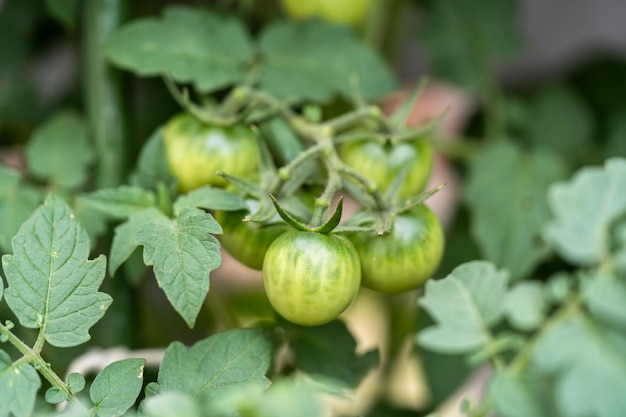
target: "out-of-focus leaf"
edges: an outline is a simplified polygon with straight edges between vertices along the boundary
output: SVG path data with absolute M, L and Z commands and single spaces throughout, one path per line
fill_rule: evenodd
M 45 202 L 20 228 L 17 234 L 12 240 L 13 255 L 2 256 L 2 263 L 8 286 L 5 292 L 5 299 L 24 327 L 31 328 L 39 328 L 48 343 L 60 347 L 74 346 L 89 340 L 89 329 L 101 318 L 112 301 L 111 296 L 97 291 L 105 276 L 106 262 L 104 255 L 89 261 L 89 238 L 72 213 L 68 205 L 58 197 L 51 194 Z
M 618 156 L 622 157 L 626 157 L 626 109 L 622 109 L 611 116 L 608 129 L 608 136 L 604 154 L 606 158 L 614 157 Z
M 528 331 L 538 328 L 544 320 L 547 306 L 544 296 L 544 291 L 542 285 L 538 282 L 525 281 L 516 285 L 506 294 L 504 307 L 506 316 L 509 322 L 516 328 L 523 331 Z
M 482 261 L 473 261 L 461 265 L 456 268 L 444 279 L 435 281 L 431 280 L 426 285 L 425 296 L 419 300 L 419 304 L 432 316 L 436 324 L 426 328 L 419 332 L 417 338 L 419 344 L 425 347 L 439 352 L 456 353 L 469 352 L 477 349 L 485 345 L 490 337 L 489 327 L 498 323 L 501 319 L 504 306 L 504 298 L 508 283 L 508 274 L 503 271 L 499 271 L 490 263 Z
M 208 186 L 203 186 L 179 197 L 174 204 L 174 212 L 177 216 L 184 208 L 201 208 L 209 210 L 239 210 L 248 208 L 245 201 L 237 195 L 220 188 L 216 188 Z
M 551 216 L 545 194 L 552 183 L 565 177 L 567 172 L 559 160 L 550 154 L 542 153 L 526 154 L 510 142 L 503 142 L 485 149 L 472 160 L 470 167 L 470 175 L 465 194 L 472 216 L 472 232 L 485 257 L 499 266 L 508 269 L 514 279 L 526 276 L 548 253 L 547 247 L 540 238 L 542 228 Z
M 551 186 L 548 195 L 548 199 L 554 218 L 547 226 L 544 234 L 546 239 L 563 258 L 576 265 L 589 266 L 597 263 L 610 254 L 610 244 L 608 230 L 613 221 L 626 212 L 626 159 L 616 158 L 607 161 L 603 167 L 585 167 L 576 172 L 571 180 Z
M 279 97 L 304 100 L 327 101 L 337 94 L 351 99 L 354 93 L 353 82 L 357 80 L 360 94 L 366 98 L 375 98 L 392 92 L 397 86 L 390 69 L 376 53 L 359 42 L 349 29 L 327 24 L 321 21 L 292 22 L 278 21 L 267 27 L 262 33 L 259 41 L 262 65 L 260 82 L 263 89 Z
M 597 271 L 596 273 L 590 274 L 584 282 L 582 295 L 585 302 L 594 316 L 608 324 L 620 325 L 626 330 L 626 284 L 623 280 L 604 271 Z
M 208 417 L 201 412 L 199 403 L 187 395 L 174 391 L 170 391 L 159 395 L 151 396 L 141 403 L 141 411 L 148 417 L 170 417 L 174 416 L 187 417 Z
M 79 6 L 79 0 L 46 0 L 46 6 L 49 14 L 55 18 L 68 29 L 74 29 L 76 25 L 76 21 L 78 16 Z
M 176 181 L 170 172 L 161 129 L 157 129 L 151 136 L 143 147 L 138 159 L 138 164 L 137 169 L 132 178 L 132 183 L 146 189 L 156 189 L 159 183 L 166 185 L 173 188 Z
M 195 9 L 179 6 L 171 6 L 166 9 L 162 19 L 147 18 L 133 21 L 122 27 L 112 35 L 104 51 L 114 64 L 143 76 L 167 74 L 182 83 L 192 83 L 199 91 L 210 92 L 244 80 L 246 67 L 254 56 L 245 27 L 237 20 L 231 17 L 220 16 L 203 9 Z
M 10 240 L 17 232 L 22 223 L 28 218 L 37 207 L 43 198 L 38 190 L 33 187 L 23 183 L 19 175 L 0 167 L 0 249 L 4 252 L 10 251 Z
M 552 414 L 549 408 L 545 397 L 546 387 L 542 387 L 542 381 L 535 375 L 514 375 L 501 371 L 494 374 L 491 378 L 489 384 L 489 397 L 493 402 L 496 409 L 500 417 L 551 417 Z
M 101 189 L 86 195 L 79 197 L 93 207 L 113 218 L 127 218 L 132 214 L 146 209 L 155 205 L 156 198 L 153 192 L 136 186 L 129 186 L 123 185 L 117 188 L 109 188 Z
M 98 417 L 111 417 L 123 415 L 135 402 L 143 386 L 145 359 L 139 359 L 131 358 L 115 362 L 105 367 L 95 378 L 90 388 L 90 397 L 94 404 L 94 408 Z
M 10 357 L 4 351 L 0 350 L 0 417 L 7 417 L 11 416 L 20 417 L 31 417 L 33 413 L 37 392 L 41 385 L 41 381 L 37 372 L 30 364 L 22 362 L 18 365 L 13 364 Z

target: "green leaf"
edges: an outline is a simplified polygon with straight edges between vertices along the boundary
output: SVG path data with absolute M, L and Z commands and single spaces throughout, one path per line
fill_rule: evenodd
M 198 402 L 186 395 L 174 391 L 170 391 L 159 395 L 148 397 L 141 405 L 141 411 L 149 417 L 171 417 L 175 416 L 186 417 L 208 417 L 201 412 Z
M 149 384 L 147 388 L 147 394 L 152 395 L 172 391 L 182 393 L 191 397 L 202 398 L 206 400 L 217 399 L 225 395 L 253 388 L 257 393 L 271 384 L 265 375 L 270 367 L 273 351 L 273 344 L 269 332 L 259 329 L 237 329 L 216 334 L 196 343 L 189 350 L 181 343 L 173 342 L 167 349 L 159 371 L 158 382 Z
M 14 187 L 0 198 L 0 248 L 4 252 L 10 252 L 10 240 L 17 232 L 21 224 L 28 218 L 41 202 L 42 196 L 35 188 L 20 182 Z
M 166 219 L 165 215 L 156 208 L 150 208 L 143 211 L 134 213 L 130 215 L 127 221 L 119 225 L 115 228 L 109 258 L 109 273 L 113 276 L 120 266 L 127 261 L 139 245 L 133 241 L 141 227 L 153 221 Z
M 45 399 L 47 403 L 54 404 L 58 404 L 68 399 L 68 393 L 62 390 L 57 387 L 50 387 L 45 394 Z
M 296 366 L 301 370 L 312 375 L 320 375 L 333 377 L 351 387 L 356 387 L 367 374 L 371 370 L 378 365 L 379 357 L 377 350 L 371 350 L 361 355 L 356 353 L 356 342 L 343 322 L 337 320 L 321 326 L 309 327 L 299 326 L 285 321 L 281 322 L 295 356 Z
M 86 195 L 79 197 L 93 207 L 113 218 L 127 218 L 132 214 L 146 209 L 155 205 L 156 201 L 154 193 L 138 186 L 131 186 L 123 185 L 116 188 L 101 189 Z
M 156 189 L 159 183 L 167 184 L 173 189 L 176 181 L 170 172 L 163 137 L 163 132 L 160 127 L 152 134 L 143 147 L 139 156 L 137 169 L 132 178 L 132 183 L 146 189 Z
M 609 125 L 607 129 L 608 131 L 608 135 L 604 152 L 605 158 L 608 158 L 617 156 L 626 157 L 626 109 L 620 109 L 610 116 Z
M 79 6 L 79 0 L 46 0 L 46 7 L 49 14 L 55 18 L 68 29 L 74 29 L 76 25 L 76 21 L 78 16 Z
M 132 358 L 118 361 L 106 366 L 95 378 L 90 388 L 90 398 L 94 403 L 97 416 L 104 417 L 122 416 L 135 402 L 143 386 L 143 374 L 145 363 L 145 359 L 138 359 Z
M 428 51 L 432 62 L 434 74 L 458 84 L 481 89 L 486 87 L 492 65 L 513 54 L 521 49 L 521 36 L 515 0 L 442 0 L 429 2 L 423 10 L 423 23 L 419 39 Z
M 492 376 L 489 383 L 489 397 L 493 402 L 499 417 L 551 417 L 552 415 L 545 398 L 545 387 L 543 387 L 537 375 L 516 375 L 499 371 Z
M 418 333 L 418 343 L 426 348 L 441 352 L 452 353 L 460 353 L 473 351 L 487 344 L 490 338 L 489 327 L 498 323 L 501 319 L 504 306 L 503 298 L 506 292 L 508 281 L 508 276 L 506 272 L 497 270 L 491 263 L 480 261 L 473 261 L 461 265 L 456 268 L 444 279 L 435 281 L 431 279 L 426 285 L 425 296 L 418 302 L 432 316 L 436 324 L 426 328 Z
M 549 328 L 538 341 L 533 356 L 533 363 L 537 370 L 550 377 L 553 385 L 557 415 L 568 417 L 589 416 L 610 417 L 621 417 L 626 415 L 626 397 L 624 393 L 626 389 L 626 340 L 622 334 L 618 335 L 607 330 L 579 314 L 574 313 Z
M 132 243 L 144 246 L 143 256 L 145 264 L 154 266 L 154 272 L 160 287 L 162 287 L 168 299 L 177 312 L 183 317 L 189 327 L 193 326 L 209 289 L 209 273 L 221 265 L 221 258 L 219 242 L 212 234 L 222 233 L 222 229 L 211 215 L 199 209 L 189 208 L 183 210 L 177 219 L 169 219 L 164 216 L 141 226 Z
M 583 285 L 583 289 L 582 293 L 584 301 L 593 315 L 607 324 L 617 325 L 626 328 L 626 308 L 626 283 L 621 279 L 616 276 L 611 275 L 603 271 L 598 271 L 585 279 Z
M 396 83 L 390 69 L 374 51 L 361 44 L 348 28 L 326 24 L 321 21 L 294 22 L 278 21 L 266 27 L 259 39 L 262 65 L 260 84 L 263 89 L 279 97 L 326 102 L 338 94 L 351 99 L 354 93 L 353 82 L 357 81 L 360 94 L 365 98 L 370 99 L 383 96 L 395 90 Z
M 8 286 L 5 292 L 5 299 L 24 327 L 31 328 L 39 328 L 41 333 L 50 344 L 60 347 L 74 346 L 89 340 L 88 330 L 101 318 L 112 301 L 111 296 L 97 291 L 104 278 L 106 266 L 106 259 L 102 255 L 94 260 L 88 260 L 90 247 L 87 234 L 74 217 L 69 207 L 62 199 L 51 194 L 47 199 L 21 227 L 12 241 L 13 255 L 4 255 L 1 259 Z
M 184 208 L 201 208 L 209 210 L 236 210 L 247 209 L 247 205 L 242 198 L 223 189 L 208 186 L 204 186 L 193 190 L 186 194 L 180 196 L 174 203 L 174 212 L 177 216 Z
M 531 113 L 528 119 L 528 126 L 527 139 L 537 148 L 543 148 L 563 157 L 563 159 L 574 164 L 584 161 L 592 147 L 593 121 L 592 115 L 584 101 L 571 90 L 564 87 L 554 87 L 545 91 L 535 99 Z M 567 119 L 567 123 L 562 122 Z
M 0 349 L 0 417 L 8 417 L 13 414 L 16 417 L 29 417 L 33 415 L 34 406 L 37 392 L 41 385 L 39 376 L 33 367 L 29 364 L 22 362 L 17 365 L 12 363 L 10 356 Z
M 513 279 L 517 279 L 527 276 L 548 254 L 548 248 L 540 239 L 542 228 L 551 216 L 546 197 L 547 190 L 552 183 L 565 177 L 567 172 L 558 159 L 547 153 L 524 153 L 512 143 L 504 142 L 486 148 L 471 161 L 469 179 L 465 192 L 465 199 L 468 203 L 473 220 L 471 231 L 484 256 L 498 266 L 509 270 Z
M 30 140 L 26 149 L 26 156 L 29 170 L 35 177 L 48 181 L 53 184 L 69 188 L 74 188 L 83 184 L 87 180 L 88 167 L 93 158 L 93 152 L 88 139 L 86 126 L 83 121 L 76 113 L 69 111 L 64 111 L 58 113 L 48 120 L 35 132 Z
M 84 377 L 82 374 L 74 372 L 68 375 L 67 380 L 67 384 L 69 389 L 74 393 L 81 392 L 85 387 L 86 382 Z
M 613 221 L 626 212 L 626 160 L 621 158 L 608 159 L 603 167 L 585 167 L 576 172 L 570 181 L 553 185 L 549 190 L 548 199 L 554 218 L 545 228 L 545 238 L 561 256 L 573 264 L 587 266 L 596 264 L 610 254 L 608 230 Z
M 544 297 L 544 291 L 541 283 L 535 282 L 525 281 L 514 286 L 506 295 L 504 302 L 504 312 L 511 325 L 520 330 L 527 331 L 533 330 L 539 327 L 545 318 L 546 310 L 548 306 Z
M 192 83 L 199 91 L 208 92 L 244 81 L 246 67 L 254 57 L 246 29 L 239 21 L 230 17 L 216 15 L 206 10 L 172 6 L 166 9 L 161 20 L 149 18 L 134 21 L 124 26 L 111 36 L 104 52 L 114 64 L 143 76 L 167 74 L 177 81 L 183 83 Z

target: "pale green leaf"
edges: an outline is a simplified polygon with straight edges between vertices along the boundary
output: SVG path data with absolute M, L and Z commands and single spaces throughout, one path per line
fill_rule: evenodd
M 626 328 L 626 283 L 618 277 L 614 276 L 602 271 L 599 271 L 588 276 L 583 285 L 583 298 L 590 311 L 594 316 L 608 324 L 620 325 Z
M 111 217 L 116 218 L 127 218 L 132 214 L 154 206 L 156 202 L 156 198 L 153 192 L 137 186 L 122 185 L 116 188 L 107 188 L 98 190 L 86 195 L 82 195 L 80 198 L 94 208 Z
M 531 273 L 534 267 L 548 255 L 547 245 L 540 239 L 542 228 L 551 217 L 546 196 L 548 188 L 553 182 L 565 178 L 566 170 L 558 159 L 546 153 L 525 153 L 511 143 L 503 142 L 493 146 L 489 146 L 472 160 L 469 170 L 469 179 L 465 192 L 465 199 L 468 203 L 473 220 L 471 231 L 484 256 L 498 266 L 510 271 L 512 278 L 519 279 Z
M 538 282 L 524 281 L 514 286 L 506 295 L 504 302 L 504 312 L 509 322 L 516 328 L 523 331 L 528 331 L 538 328 L 542 323 L 545 318 L 546 310 L 548 306 L 544 297 L 544 291 L 542 285 Z
M 143 245 L 144 264 L 154 266 L 154 272 L 159 285 L 164 291 L 168 299 L 177 312 L 182 316 L 188 325 L 192 328 L 209 290 L 209 273 L 221 265 L 221 258 L 219 242 L 212 234 L 222 233 L 221 228 L 211 215 L 199 209 L 189 208 L 183 210 L 177 219 L 161 218 L 141 226 L 133 241 L 134 244 Z
M 105 276 L 106 262 L 104 255 L 89 261 L 89 240 L 87 234 L 77 221 L 66 203 L 60 198 L 51 194 L 47 199 L 21 227 L 12 241 L 13 254 L 2 256 L 2 263 L 8 286 L 5 292 L 5 299 L 24 327 L 31 328 L 39 328 L 45 338 L 50 344 L 60 347 L 74 346 L 89 340 L 89 329 L 101 318 L 112 301 L 111 296 L 97 291 Z
M 174 342 L 167 349 L 159 371 L 158 382 L 149 384 L 147 388 L 147 394 L 156 394 L 172 391 L 207 400 L 218 399 L 225 395 L 248 389 L 258 392 L 267 387 L 270 382 L 265 375 L 269 369 L 273 354 L 273 345 L 271 336 L 267 331 L 260 329 L 237 329 L 216 334 L 196 343 L 189 350 L 182 343 Z
M 610 254 L 610 244 L 608 231 L 613 221 L 626 212 L 626 160 L 621 158 L 607 160 L 604 167 L 586 167 L 581 169 L 567 182 L 553 185 L 549 190 L 548 199 L 554 217 L 545 230 L 545 237 L 558 253 L 568 261 L 577 265 L 590 266 L 596 264 Z
M 110 417 L 119 416 L 125 413 L 135 402 L 143 386 L 143 376 L 145 363 L 145 359 L 138 359 L 132 358 L 118 361 L 106 366 L 96 377 L 91 385 L 89 394 L 91 399 L 95 405 L 96 415 L 102 417 Z
M 26 148 L 26 156 L 29 170 L 35 177 L 63 187 L 73 188 L 82 185 L 87 178 L 88 167 L 94 156 L 87 135 L 87 129 L 82 119 L 75 112 L 65 111 L 56 114 L 35 131 Z
M 62 390 L 57 387 L 50 387 L 46 392 L 44 397 L 46 401 L 51 404 L 58 404 L 68 399 L 68 394 L 66 391 Z
M 143 76 L 167 74 L 173 77 L 176 81 L 193 84 L 199 91 L 208 92 L 244 81 L 246 67 L 254 57 L 246 29 L 239 21 L 231 17 L 220 16 L 203 9 L 195 9 L 179 6 L 170 6 L 165 11 L 162 19 L 147 18 L 133 21 L 124 26 L 111 36 L 105 48 L 106 54 L 114 64 Z
M 545 398 L 545 390 L 542 389 L 541 382 L 536 375 L 515 375 L 503 372 L 496 372 L 491 378 L 489 382 L 489 397 L 493 402 L 499 417 L 551 417 L 552 415 Z
M 72 210 L 77 220 L 89 235 L 90 241 L 92 246 L 96 246 L 98 244 L 98 240 L 102 235 L 108 231 L 108 220 L 104 213 L 97 210 L 79 198 L 74 198 L 72 204 Z
M 623 417 L 626 413 L 626 354 L 626 341 L 623 336 L 615 334 L 578 314 L 574 314 L 550 327 L 542 336 L 538 342 L 533 357 L 533 363 L 538 370 L 551 378 L 554 391 L 556 409 L 559 416 L 568 417 L 596 416 L 601 417 Z
M 379 97 L 394 91 L 396 83 L 390 69 L 376 53 L 358 41 L 349 29 L 327 24 L 321 21 L 294 22 L 278 21 L 265 28 L 259 39 L 262 65 L 260 82 L 263 89 L 277 96 L 304 100 L 327 101 L 337 94 L 352 99 L 355 85 L 362 96 L 369 99 Z
M 148 417 L 208 417 L 201 412 L 198 402 L 193 400 L 190 396 L 185 395 L 178 392 L 170 391 L 159 395 L 151 396 L 141 403 L 141 411 Z
M 178 197 L 174 204 L 174 212 L 177 216 L 184 208 L 201 208 L 209 210 L 239 210 L 248 208 L 245 202 L 242 198 L 223 189 L 207 186 L 203 186 Z
M 130 215 L 127 221 L 117 226 L 114 231 L 109 258 L 109 273 L 113 276 L 120 266 L 127 261 L 136 249 L 138 245 L 133 241 L 137 233 L 142 226 L 156 220 L 167 220 L 166 216 L 156 208 L 150 208 L 143 211 L 134 213 Z
M 84 376 L 79 373 L 75 372 L 68 375 L 67 380 L 67 384 L 69 389 L 74 393 L 81 392 L 85 387 L 86 382 Z
M 38 190 L 31 186 L 23 183 L 19 174 L 11 170 L 1 167 L 0 170 L 0 251 L 5 252 L 10 251 L 10 240 L 17 232 L 20 226 L 30 215 L 34 211 L 41 201 L 42 197 Z
M 0 164 L 0 198 L 4 198 L 8 193 L 12 192 L 15 188 L 21 181 L 21 177 L 20 173 L 3 165 Z
M 16 417 L 28 417 L 32 416 L 37 392 L 41 385 L 41 381 L 35 369 L 29 364 L 22 362 L 18 365 L 12 364 L 11 359 L 4 351 L 0 350 L 0 417 L 8 417 L 12 415 Z
M 418 341 L 420 345 L 436 351 L 450 353 L 459 353 L 473 351 L 485 345 L 490 337 L 489 327 L 498 323 L 501 319 L 504 306 L 504 298 L 508 283 L 508 276 L 506 272 L 497 270 L 491 263 L 480 261 L 473 261 L 461 265 L 456 268 L 445 278 L 441 280 L 431 280 L 426 285 L 425 296 L 419 300 L 419 304 L 426 310 L 435 321 L 435 325 L 427 327 L 418 334 Z

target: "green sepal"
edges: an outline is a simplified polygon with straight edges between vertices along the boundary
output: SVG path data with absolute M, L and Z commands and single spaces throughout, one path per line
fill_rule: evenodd
M 413 109 L 425 87 L 428 81 L 428 77 L 421 77 L 418 83 L 413 90 L 408 100 L 406 100 L 397 108 L 389 119 L 390 124 L 397 129 L 402 129 L 408 126 L 410 116 Z
M 312 231 L 312 229 L 298 220 L 292 216 L 280 206 L 278 202 L 274 196 L 271 193 L 269 196 L 276 210 L 281 218 L 290 226 L 299 231 Z
M 301 222 L 282 208 L 275 197 L 270 194 L 269 196 L 281 218 L 289 225 L 295 229 L 301 231 L 306 231 L 327 234 L 331 233 L 338 226 L 341 219 L 343 206 L 343 197 L 340 197 L 334 212 L 328 219 L 328 220 L 321 225 L 313 228 Z
M 341 220 L 342 215 L 343 203 L 343 196 L 341 196 L 338 201 L 337 206 L 334 212 L 325 223 L 318 227 L 312 230 L 318 233 L 327 234 L 333 231 L 339 224 Z

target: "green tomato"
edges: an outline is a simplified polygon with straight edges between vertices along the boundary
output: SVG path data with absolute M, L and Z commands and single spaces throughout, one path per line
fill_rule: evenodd
M 259 154 L 254 132 L 245 125 L 239 124 L 226 127 L 206 124 L 201 122 L 191 115 L 187 114 L 180 114 L 169 120 L 164 129 L 164 137 L 167 157 L 171 173 L 178 179 L 180 192 L 186 192 L 204 185 L 208 185 L 220 187 L 227 185 L 227 181 L 215 173 L 221 171 L 232 175 L 244 177 L 257 173 Z
M 350 25 L 356 25 L 363 22 L 371 6 L 371 0 L 281 0 L 282 7 L 291 18 L 296 19 L 305 19 L 317 17 L 331 23 Z
M 302 325 L 320 325 L 334 320 L 349 306 L 357 294 L 360 286 L 361 269 L 357 253 L 348 239 L 343 236 L 300 231 L 289 231 L 276 239 L 268 249 L 263 265 L 263 277 L 266 294 L 274 309 L 287 320 Z
M 247 210 L 241 210 L 237 211 L 217 211 L 214 218 L 222 225 L 223 233 L 219 238 L 225 250 L 236 259 L 243 264 L 253 269 L 262 270 L 263 261 L 268 248 L 276 238 L 290 229 L 285 223 L 276 223 L 265 225 L 260 225 L 254 222 L 245 222 L 241 220 L 250 212 Z
M 408 165 L 408 171 L 404 182 L 399 191 L 399 197 L 407 197 L 416 195 L 423 191 L 427 184 L 431 174 L 434 156 L 431 145 L 426 141 L 422 139 L 411 141 L 404 141 L 394 144 L 381 142 L 373 140 L 368 140 L 349 142 L 340 146 L 338 150 L 340 158 L 349 166 L 377 184 L 383 194 L 403 168 Z
M 362 283 L 365 287 L 390 294 L 400 293 L 420 287 L 433 274 L 440 264 L 444 247 L 444 233 L 440 222 L 436 215 L 425 205 L 420 205 L 406 212 L 402 213 L 395 218 L 391 231 L 385 235 L 379 236 L 373 233 L 354 233 L 349 236 L 356 249 L 362 266 Z

